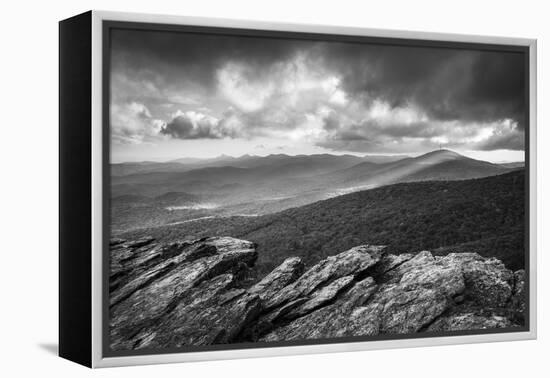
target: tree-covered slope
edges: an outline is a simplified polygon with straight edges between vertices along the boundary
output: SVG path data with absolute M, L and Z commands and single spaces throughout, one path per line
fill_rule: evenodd
M 162 239 L 190 238 L 225 235 L 253 241 L 258 244 L 258 261 L 256 265 L 261 273 L 266 273 L 289 256 L 300 256 L 308 266 L 321 259 L 360 244 L 387 244 L 391 253 L 413 252 L 428 249 L 440 254 L 473 250 L 485 256 L 499 258 L 511 269 L 523 268 L 524 262 L 525 184 L 523 170 L 510 173 L 479 179 L 456 181 L 438 181 L 396 184 L 349 194 L 272 214 L 254 218 L 238 217 L 207 219 L 135 231 L 126 235 L 132 237 L 147 235 Z

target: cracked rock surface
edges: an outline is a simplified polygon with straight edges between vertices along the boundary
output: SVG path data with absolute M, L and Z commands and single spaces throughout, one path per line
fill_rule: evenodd
M 292 257 L 286 259 L 270 273 L 253 285 L 248 284 L 246 278 L 258 257 L 254 243 L 229 237 L 211 237 L 188 242 L 160 243 L 151 238 L 132 240 L 113 239 L 110 243 L 110 342 L 112 350 L 151 349 L 187 346 L 260 341 L 265 342 L 389 334 L 472 330 L 494 328 L 510 328 L 522 326 L 525 320 L 525 271 L 511 272 L 496 258 L 485 258 L 475 253 L 454 253 L 444 256 L 434 256 L 428 251 L 395 255 L 386 252 L 383 246 L 362 245 L 329 257 L 306 269 L 300 258 Z

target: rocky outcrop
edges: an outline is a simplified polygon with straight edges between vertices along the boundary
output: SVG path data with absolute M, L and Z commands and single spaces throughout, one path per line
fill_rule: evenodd
M 151 329 L 170 314 L 187 298 L 195 296 L 206 305 L 214 305 L 213 301 L 208 301 L 210 295 L 218 300 L 220 292 L 220 285 L 216 282 L 206 282 L 204 286 L 198 286 L 203 282 L 210 281 L 220 275 L 226 274 L 225 284 L 221 288 L 226 289 L 230 287 L 236 274 L 241 270 L 253 264 L 257 257 L 253 243 L 231 238 L 209 238 L 190 243 L 176 243 L 159 246 L 149 243 L 145 246 L 140 243 L 127 244 L 113 251 L 112 264 L 116 264 L 115 274 L 120 282 L 110 294 L 110 311 L 111 341 L 114 348 L 135 348 L 141 341 L 135 338 L 145 329 Z
M 269 274 L 253 285 L 247 285 L 247 278 L 257 258 L 256 246 L 250 242 L 229 237 L 213 237 L 194 241 L 163 244 L 149 238 L 131 241 L 116 239 L 111 240 L 110 305 L 110 343 L 114 350 L 143 349 L 258 341 L 275 341 L 424 332 L 458 331 L 494 328 L 511 328 L 523 325 L 525 308 L 525 272 L 511 272 L 498 259 L 482 257 L 475 253 L 454 253 L 444 256 L 434 256 L 428 251 L 411 254 L 394 255 L 386 252 L 383 246 L 362 245 L 323 260 L 305 270 L 301 259 L 294 257 L 285 260 Z

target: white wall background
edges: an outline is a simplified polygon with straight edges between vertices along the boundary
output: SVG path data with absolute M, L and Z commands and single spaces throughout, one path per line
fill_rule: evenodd
M 496 376 L 501 377 L 542 376 L 548 373 L 549 329 L 547 289 L 550 285 L 545 255 L 548 244 L 548 202 L 544 192 L 550 190 L 548 168 L 550 162 L 547 105 L 550 100 L 550 74 L 545 70 L 549 63 L 550 23 L 544 1 L 498 1 L 358 0 L 309 1 L 289 0 L 264 1 L 258 0 L 164 0 L 28 1 L 20 0 L 3 2 L 1 27 L 0 92 L 2 106 L 0 114 L 0 170 L 1 174 L 0 196 L 1 232 L 0 263 L 0 375 L 5 377 L 34 376 L 80 377 L 94 375 L 100 377 L 130 376 L 135 377 L 207 377 L 211 376 L 270 377 L 420 376 L 434 377 Z M 538 38 L 539 42 L 539 148 L 539 224 L 539 323 L 539 341 L 534 341 L 319 355 L 111 369 L 92 372 L 55 356 L 57 337 L 57 179 L 57 113 L 57 53 L 57 21 L 89 9 L 98 9 L 261 20 L 300 23 L 314 23 L 364 27 Z

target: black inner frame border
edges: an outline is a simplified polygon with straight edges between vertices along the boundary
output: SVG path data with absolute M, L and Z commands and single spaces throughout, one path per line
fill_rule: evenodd
M 102 178 L 103 182 L 102 193 L 103 197 L 102 210 L 102 275 L 101 279 L 102 291 L 101 327 L 102 331 L 102 357 L 117 357 L 199 352 L 267 348 L 275 348 L 299 346 L 339 344 L 357 342 L 435 338 L 443 337 L 526 332 L 530 332 L 530 180 L 530 71 L 530 46 L 471 42 L 458 42 L 388 37 L 375 37 L 351 35 L 263 30 L 223 27 L 201 26 L 104 20 L 102 24 L 102 152 Z M 109 288 L 110 258 L 109 242 L 111 233 L 110 216 L 110 147 L 111 143 L 110 122 L 111 31 L 116 29 L 175 33 L 173 32 L 243 37 L 319 41 L 409 47 L 455 49 L 519 53 L 524 55 L 524 61 L 525 137 L 525 197 L 524 260 L 526 299 L 525 325 L 521 327 L 456 331 L 404 334 L 387 334 L 372 336 L 358 336 L 331 338 L 307 339 L 290 341 L 223 344 L 200 346 L 187 346 L 159 349 L 147 349 L 114 351 L 110 348 L 109 317 Z

